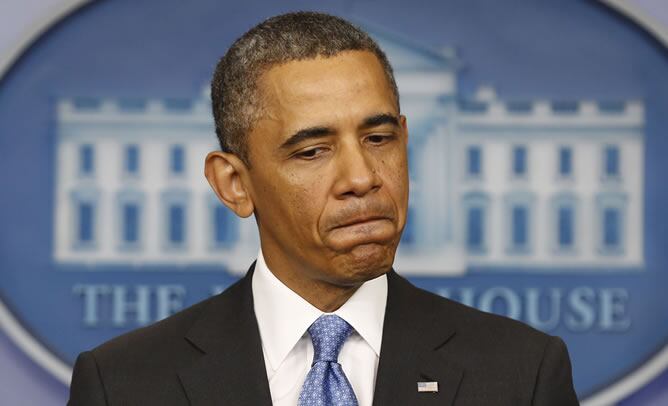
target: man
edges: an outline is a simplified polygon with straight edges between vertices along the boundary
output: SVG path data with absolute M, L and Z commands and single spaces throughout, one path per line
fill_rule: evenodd
M 71 389 L 70 405 L 443 405 L 577 405 L 568 355 L 563 342 L 511 320 L 483 313 L 413 287 L 391 269 L 406 217 L 408 193 L 406 118 L 400 114 L 399 97 L 392 70 L 383 52 L 365 33 L 341 19 L 323 14 L 299 12 L 274 17 L 256 26 L 235 42 L 219 63 L 212 82 L 213 111 L 222 151 L 209 153 L 204 167 L 207 179 L 222 202 L 241 217 L 256 216 L 262 249 L 245 277 L 223 293 L 149 327 L 121 336 L 77 358 Z

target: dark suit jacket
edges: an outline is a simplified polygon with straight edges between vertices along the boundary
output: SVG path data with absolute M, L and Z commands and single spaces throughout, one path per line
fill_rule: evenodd
M 549 336 L 516 321 L 481 312 L 416 288 L 393 271 L 388 274 L 388 297 L 373 406 L 398 405 L 509 405 L 569 406 L 578 404 L 572 384 L 570 360 L 564 343 L 558 338 Z M 272 405 L 257 322 L 254 314 L 251 284 L 252 266 L 246 276 L 219 295 L 206 300 L 153 325 L 116 338 L 78 357 L 74 370 L 69 405 L 75 406 L 121 405 L 125 406 L 216 405 Z M 437 381 L 438 393 L 417 393 L 417 381 Z

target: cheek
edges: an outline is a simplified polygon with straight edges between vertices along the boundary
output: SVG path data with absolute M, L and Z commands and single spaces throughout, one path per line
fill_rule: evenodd
M 294 230 L 298 230 L 304 237 L 311 236 L 317 229 L 318 222 L 326 202 L 326 191 L 324 188 L 324 179 L 309 175 L 293 172 L 289 172 L 281 176 L 286 180 L 280 184 L 283 184 L 274 191 L 279 196 L 284 196 L 284 215 L 289 217 L 292 224 L 294 224 Z M 284 221 L 286 219 L 276 219 Z
M 408 193 L 408 163 L 404 153 L 398 153 L 381 160 L 382 170 L 385 176 L 386 185 L 391 192 L 396 201 L 397 204 L 407 201 Z
M 396 207 L 399 222 L 398 227 L 403 228 L 406 218 L 406 213 L 408 205 L 409 187 L 409 181 L 407 161 L 405 155 L 398 153 L 381 160 L 382 170 L 384 181 L 384 186 L 394 203 Z

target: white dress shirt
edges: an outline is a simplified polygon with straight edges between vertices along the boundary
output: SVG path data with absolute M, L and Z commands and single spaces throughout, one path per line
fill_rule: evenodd
M 260 250 L 252 280 L 252 288 L 255 314 L 258 322 L 267 374 L 272 400 L 274 406 L 296 406 L 305 378 L 311 367 L 314 352 L 312 342 L 307 330 L 310 325 L 324 313 L 309 303 L 282 283 L 268 268 Z M 387 279 L 385 275 L 362 284 L 346 303 L 333 313 L 344 319 L 353 327 L 354 331 L 344 344 L 339 355 L 339 362 L 354 391 L 360 406 L 371 406 L 380 352 L 387 295 Z

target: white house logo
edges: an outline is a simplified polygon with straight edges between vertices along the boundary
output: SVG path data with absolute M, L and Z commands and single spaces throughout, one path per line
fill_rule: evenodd
M 566 340 L 572 355 L 577 392 L 592 405 L 615 402 L 644 383 L 665 366 L 668 300 L 657 287 L 668 284 L 668 258 L 662 249 L 668 217 L 659 203 L 668 199 L 661 174 L 666 172 L 668 119 L 657 106 L 668 105 L 668 97 L 651 84 L 666 81 L 668 66 L 659 49 L 621 19 L 613 19 L 599 6 L 574 2 L 572 28 L 562 34 L 559 16 L 547 5 L 514 13 L 512 18 L 495 18 L 485 29 L 507 35 L 518 60 L 511 63 L 494 53 L 499 44 L 484 45 L 451 23 L 435 26 L 430 41 L 450 46 L 436 51 L 419 35 L 410 40 L 393 35 L 391 29 L 367 25 L 393 63 L 409 128 L 410 200 L 409 217 L 394 267 L 419 286 L 478 308 L 519 319 Z M 3 303 L 0 312 L 27 349 L 65 381 L 76 354 L 125 331 L 156 321 L 225 288 L 247 270 L 259 249 L 255 221 L 238 219 L 215 198 L 202 174 L 204 155 L 217 148 L 206 83 L 211 73 L 201 71 L 225 50 L 212 37 L 232 40 L 246 28 L 220 23 L 208 10 L 217 2 L 206 0 L 188 8 L 165 6 L 164 13 L 193 26 L 185 32 L 154 16 L 149 5 L 108 3 L 86 7 L 44 37 L 0 84 L 0 140 L 11 149 L 2 152 L 1 181 L 7 184 L 0 219 L 0 293 Z M 641 80 L 580 40 L 601 32 L 622 32 L 611 55 L 622 53 L 646 76 Z M 527 87 L 524 66 L 537 59 L 548 60 L 556 52 L 562 66 L 540 65 L 551 74 Z M 93 26 L 131 15 L 133 22 L 110 38 Z M 561 33 L 557 39 L 532 38 L 530 30 L 545 26 Z M 469 4 L 447 4 L 461 19 L 478 15 Z M 561 57 L 583 45 L 589 60 Z M 605 63 L 610 75 L 590 75 L 588 66 Z M 513 37 L 514 27 L 534 20 L 527 35 Z M 504 6 L 493 3 L 485 6 L 502 13 Z M 640 381 L 627 379 L 634 370 Z M 39 70 L 47 60 L 51 71 Z M 446 7 L 434 1 L 434 11 Z M 243 27 L 261 18 L 254 15 Z
M 546 268 L 573 269 L 591 268 L 640 270 L 643 264 L 643 182 L 644 115 L 642 101 L 557 101 L 539 100 L 507 101 L 499 99 L 492 88 L 481 87 L 473 99 L 462 99 L 457 92 L 453 57 L 433 55 L 442 68 L 425 74 L 423 57 L 409 49 L 388 57 L 398 68 L 397 77 L 405 113 L 410 118 L 410 158 L 411 190 L 409 216 L 396 266 L 404 273 L 442 275 L 463 273 L 471 266 L 489 267 L 510 266 L 539 270 Z M 217 200 L 202 175 L 203 156 L 216 148 L 209 97 L 206 92 L 191 100 L 159 100 L 66 99 L 58 101 L 54 257 L 57 263 L 87 265 L 90 271 L 105 265 L 156 266 L 215 264 L 235 272 L 245 272 L 259 245 L 253 221 L 240 221 Z M 396 50 L 392 43 L 384 47 Z

